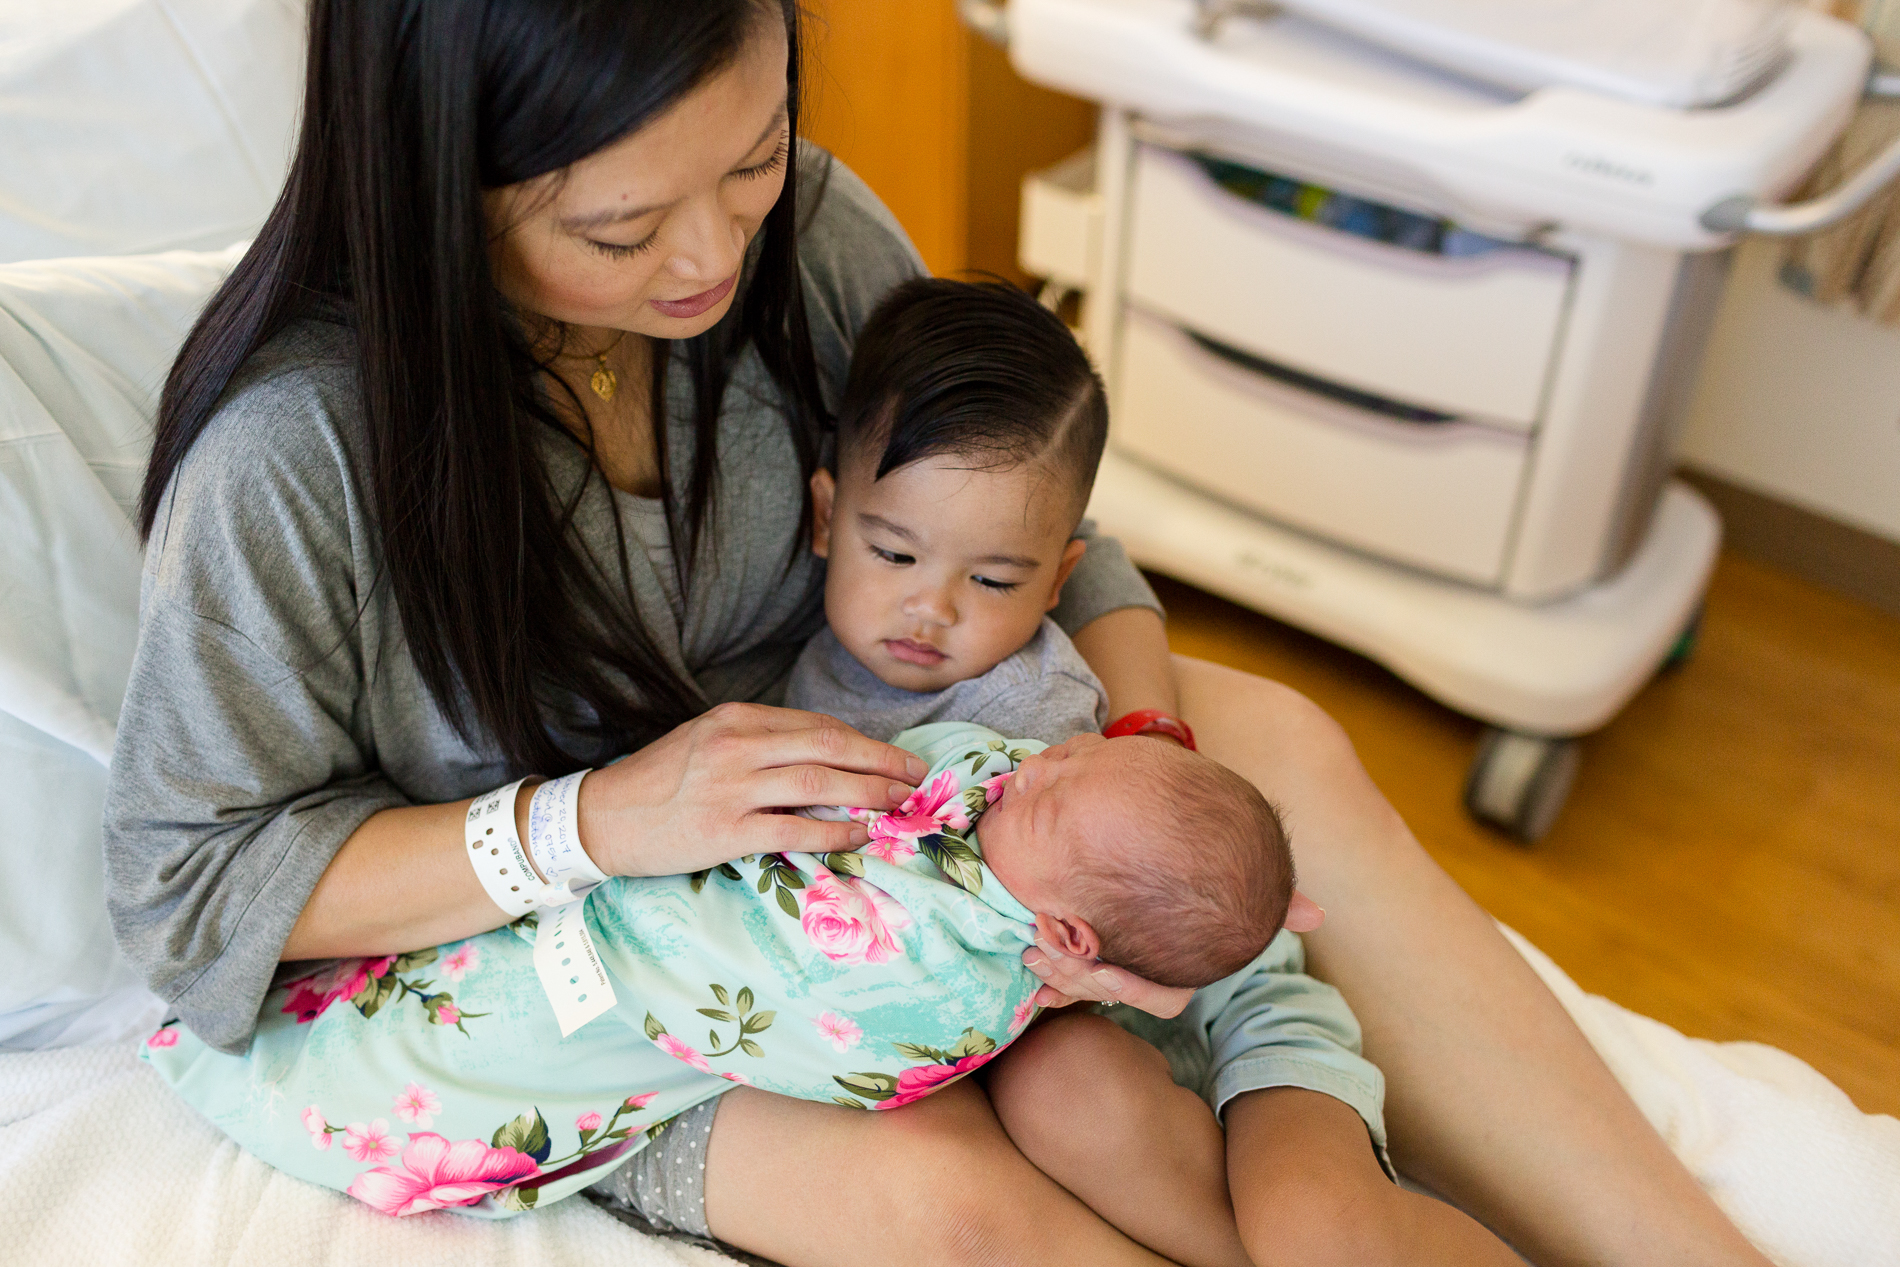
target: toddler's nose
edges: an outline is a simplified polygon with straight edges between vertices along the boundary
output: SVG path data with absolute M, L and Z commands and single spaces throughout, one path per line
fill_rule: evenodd
M 905 615 L 939 625 L 947 626 L 955 623 L 957 618 L 955 607 L 944 587 L 932 585 L 913 591 L 906 599 L 903 609 Z

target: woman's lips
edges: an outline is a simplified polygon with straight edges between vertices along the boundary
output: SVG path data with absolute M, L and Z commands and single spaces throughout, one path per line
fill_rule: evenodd
M 887 640 L 884 645 L 889 653 L 898 660 L 921 667 L 934 667 L 948 658 L 944 653 L 924 644 L 905 639 Z
M 731 291 L 736 281 L 737 272 L 718 285 L 698 294 L 680 300 L 650 300 L 651 305 L 670 318 L 688 319 L 699 316 L 721 302 Z

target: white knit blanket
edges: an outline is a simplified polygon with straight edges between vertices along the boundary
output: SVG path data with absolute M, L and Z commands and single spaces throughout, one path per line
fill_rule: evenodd
M 507 1221 L 473 1220 L 445 1213 L 395 1220 L 334 1192 L 278 1174 L 239 1150 L 172 1095 L 126 1045 L 0 1055 L 0 1190 L 9 1194 L 5 1260 L 23 1265 L 73 1262 L 171 1267 L 272 1264 L 276 1267 L 410 1267 L 419 1262 L 448 1262 L 460 1267 L 593 1267 L 606 1261 L 630 1267 L 708 1267 L 728 1261 L 700 1250 L 641 1236 L 582 1200 Z M 1900 1267 L 1900 1120 L 1861 1114 L 1833 1084 L 1792 1056 L 1754 1043 L 1703 1043 L 1581 991 L 1543 955 L 1518 939 L 1518 944 L 1684 1161 L 1753 1239 L 1784 1267 Z

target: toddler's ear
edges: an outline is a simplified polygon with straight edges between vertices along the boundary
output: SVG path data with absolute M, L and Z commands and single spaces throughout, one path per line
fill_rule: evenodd
M 819 557 L 829 559 L 831 531 L 836 488 L 834 478 L 829 470 L 820 467 L 811 477 L 810 485 L 813 507 L 812 552 Z
M 1044 610 L 1053 610 L 1058 604 L 1062 587 L 1086 552 L 1087 542 L 1079 538 L 1069 541 L 1059 562 L 1053 586 Z

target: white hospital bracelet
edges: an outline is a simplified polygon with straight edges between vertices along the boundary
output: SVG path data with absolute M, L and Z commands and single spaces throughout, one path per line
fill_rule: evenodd
M 544 885 L 534 872 L 519 839 L 515 814 L 517 795 L 524 780 L 518 781 L 474 800 L 465 819 L 465 842 L 472 865 L 488 896 L 512 920 L 528 913 L 544 902 Z
M 579 792 L 582 780 L 590 771 L 585 770 L 538 785 L 533 794 L 529 809 L 529 848 L 534 862 L 550 890 L 542 899 L 545 905 L 560 905 L 580 898 L 609 878 L 592 860 L 581 845 L 577 821 Z

